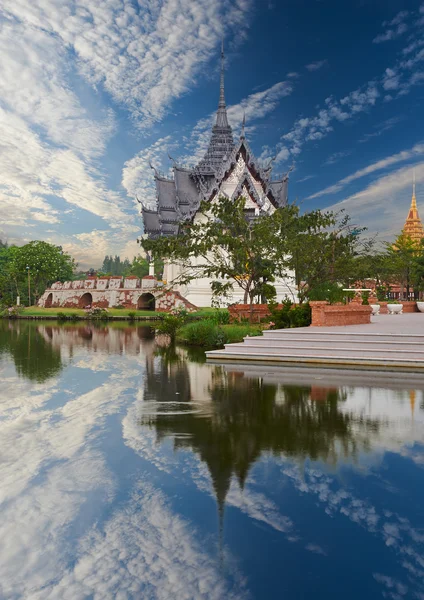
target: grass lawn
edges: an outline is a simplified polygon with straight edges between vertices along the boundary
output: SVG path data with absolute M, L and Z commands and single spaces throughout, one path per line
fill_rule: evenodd
M 22 312 L 22 316 L 37 316 L 41 317 L 46 316 L 55 316 L 59 313 L 63 313 L 67 315 L 71 315 L 75 314 L 84 317 L 86 312 L 82 309 L 66 308 L 44 308 L 35 306 L 33 307 L 25 307 Z M 108 309 L 109 316 L 127 317 L 130 312 L 135 314 L 137 317 L 156 316 L 160 315 L 161 313 L 145 310 L 117 309 Z

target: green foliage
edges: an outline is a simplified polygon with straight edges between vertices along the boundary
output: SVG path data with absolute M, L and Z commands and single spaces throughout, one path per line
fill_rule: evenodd
M 288 298 L 282 303 L 283 305 L 280 310 L 276 305 L 270 306 L 272 329 L 277 329 L 301 327 L 308 327 L 311 323 L 311 309 L 308 303 L 303 303 L 299 305 L 294 305 Z
M 109 318 L 109 312 L 106 308 L 96 307 L 93 307 L 85 309 L 85 314 L 88 319 L 92 320 L 96 320 L 107 321 Z
M 189 345 L 200 346 L 207 348 L 212 348 L 223 347 L 225 339 L 223 329 L 211 319 L 205 319 L 207 320 L 198 321 L 186 324 L 181 331 L 178 337 L 179 341 L 183 341 Z
M 369 305 L 368 294 L 367 292 L 363 292 L 362 295 L 362 304 L 365 305 Z
M 30 303 L 35 303 L 47 287 L 56 281 L 63 281 L 72 279 L 73 270 L 75 266 L 74 260 L 58 246 L 53 245 L 43 241 L 33 241 L 21 247 L 12 246 L 0 249 L 0 293 L 2 297 L 12 300 L 19 295 L 23 303 L 28 304 L 28 278 L 31 291 Z
M 164 313 L 161 315 L 161 319 L 156 326 L 156 330 L 160 333 L 170 336 L 171 342 L 175 341 L 178 330 L 187 322 L 188 318 L 188 312 L 184 310 L 180 310 L 172 313 Z
M 388 295 L 389 288 L 388 287 L 383 285 L 380 285 L 376 287 L 376 292 L 377 298 L 379 301 L 383 301 L 387 299 Z
M 343 301 L 345 297 L 345 293 L 340 285 L 336 283 L 326 281 L 316 285 L 315 287 L 308 292 L 308 299 L 311 301 L 327 301 L 333 304 Z
M 149 264 L 148 260 L 140 255 L 135 256 L 131 263 L 127 257 L 122 262 L 120 256 L 106 255 L 102 264 L 101 271 L 104 275 L 121 276 L 127 276 L 132 275 L 141 279 L 149 274 Z M 163 260 L 156 258 L 155 261 L 155 274 L 158 278 L 162 276 L 164 265 Z
M 72 313 L 58 312 L 56 316 L 57 320 L 62 322 L 65 321 L 79 321 L 81 318 L 78 314 L 74 313 Z
M 289 219 L 297 213 L 297 208 L 289 207 L 275 211 L 274 215 L 262 214 L 251 220 L 245 210 L 245 198 L 239 198 L 234 201 L 227 198 L 220 198 L 219 202 L 212 204 L 203 202 L 200 209 L 207 219 L 182 224 L 180 236 L 161 237 L 157 239 L 142 239 L 140 243 L 146 251 L 171 260 L 176 263 L 186 264 L 192 257 L 197 257 L 196 265 L 189 269 L 183 269 L 181 275 L 175 283 L 186 284 L 195 279 L 202 278 L 210 278 L 214 305 L 231 298 L 234 289 L 240 288 L 244 293 L 244 301 L 252 303 L 256 297 L 270 298 L 276 293 L 272 285 L 276 277 L 283 277 L 287 275 L 288 258 L 285 230 Z
M 262 335 L 262 330 L 260 326 L 254 326 L 247 324 L 220 325 L 210 319 L 188 323 L 179 330 L 177 338 L 179 342 L 183 342 L 189 345 L 203 347 L 209 349 L 222 347 L 228 343 L 242 342 L 247 335 L 253 336 Z
M 1 314 L 2 318 L 14 319 L 18 317 L 18 316 L 22 314 L 22 307 L 18 306 L 13 306 L 5 309 Z
M 130 311 L 129 310 L 128 315 L 130 321 L 134 321 L 136 316 L 136 312 L 134 311 Z

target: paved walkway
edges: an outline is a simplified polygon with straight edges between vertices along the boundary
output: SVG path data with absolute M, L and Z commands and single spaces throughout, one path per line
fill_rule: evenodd
M 372 324 L 329 327 L 311 327 L 265 331 L 262 337 L 246 337 L 243 343 L 225 345 L 225 349 L 206 353 L 208 360 L 221 362 L 232 361 L 253 363 L 286 364 L 301 366 L 323 366 L 339 368 L 402 370 L 410 372 L 424 372 L 424 313 L 407 313 L 400 315 L 380 315 L 372 317 Z
M 318 331 L 324 333 L 337 333 L 341 332 L 360 333 L 387 334 L 420 334 L 424 335 L 424 313 L 406 313 L 399 315 L 377 315 L 371 317 L 371 324 L 327 327 L 311 327 L 300 328 L 290 331 Z

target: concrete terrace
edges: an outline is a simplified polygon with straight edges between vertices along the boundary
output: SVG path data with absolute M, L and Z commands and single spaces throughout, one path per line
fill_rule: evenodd
M 407 313 L 400 315 L 384 315 L 372 316 L 372 324 L 328 327 L 312 327 L 266 331 L 263 336 L 247 338 L 241 343 L 225 345 L 225 349 L 206 352 L 208 360 L 215 362 L 260 363 L 281 364 L 309 367 L 313 366 L 342 368 L 400 370 L 411 372 L 424 370 L 424 313 Z

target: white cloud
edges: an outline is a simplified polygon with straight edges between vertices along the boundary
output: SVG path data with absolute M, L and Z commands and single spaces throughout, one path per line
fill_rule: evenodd
M 358 170 L 352 174 L 342 179 L 337 183 L 311 195 L 306 199 L 312 199 L 326 195 L 335 193 L 340 191 L 350 183 L 365 176 L 369 175 L 377 171 L 385 169 L 398 163 L 413 159 L 418 157 L 422 154 L 424 154 L 424 144 L 417 144 L 412 148 L 382 159 L 362 169 Z
M 249 24 L 251 0 L 192 3 L 188 0 L 168 0 L 135 6 L 131 0 L 109 0 L 99 3 L 76 0 L 60 3 L 55 0 L 4 0 L 0 10 L 0 53 L 3 59 L 0 65 L 0 121 L 1 155 L 0 190 L 2 234 L 18 242 L 26 241 L 31 229 L 38 232 L 37 224 L 48 223 L 62 226 L 50 238 L 61 237 L 81 263 L 91 256 L 99 257 L 99 246 L 91 246 L 95 253 L 88 252 L 89 240 L 99 242 L 99 231 L 111 227 L 111 247 L 130 252 L 135 250 L 135 228 L 128 221 L 137 217 L 135 202 L 132 206 L 119 193 L 109 188 L 106 174 L 98 167 L 118 124 L 113 111 L 104 107 L 101 91 L 106 91 L 118 105 L 126 107 L 139 127 L 148 127 L 163 117 L 174 100 L 187 92 L 215 51 L 225 23 L 225 34 L 231 36 L 233 46 L 242 39 Z M 104 222 L 100 225 L 94 220 L 95 231 L 90 235 L 84 222 L 88 212 Z M 69 221 L 75 226 L 80 237 L 65 232 Z M 65 211 L 67 203 L 75 207 L 76 212 Z M 119 231 L 120 247 L 115 245 Z
M 143 204 L 154 207 L 156 200 L 156 194 L 153 173 L 149 165 L 150 161 L 154 167 L 165 172 L 169 172 L 172 165 L 167 154 L 172 155 L 179 163 L 192 165 L 200 161 L 206 151 L 210 139 L 212 126 L 216 117 L 215 111 L 208 116 L 198 121 L 193 128 L 189 138 L 185 140 L 185 154 L 181 156 L 181 150 L 177 145 L 176 138 L 170 135 L 160 138 L 125 163 L 122 173 L 122 184 L 130 197 L 138 197 Z M 241 100 L 238 104 L 228 106 L 227 113 L 229 122 L 233 128 L 236 137 L 245 114 L 247 124 L 246 131 L 247 135 L 251 134 L 257 125 L 259 120 L 271 113 L 282 99 L 292 93 L 293 87 L 291 82 L 283 81 L 275 84 L 265 90 L 254 93 Z
M 157 168 L 166 163 L 170 166 L 168 155 L 175 146 L 175 142 L 172 142 L 170 135 L 156 140 L 152 145 L 147 147 L 132 158 L 125 162 L 122 172 L 122 184 L 126 191 L 127 195 L 135 199 L 136 195 L 144 205 L 154 206 L 156 195 L 153 172 L 150 166 L 150 162 L 153 167 Z
M 325 99 L 325 107 L 319 107 L 316 115 L 308 117 L 303 116 L 296 120 L 292 128 L 283 135 L 274 153 L 278 155 L 278 161 L 285 161 L 300 154 L 305 143 L 310 142 L 317 142 L 325 137 L 334 130 L 334 125 L 338 122 L 343 122 L 356 117 L 362 113 L 370 111 L 381 100 L 386 102 L 409 93 L 410 89 L 415 86 L 424 83 L 424 73 L 416 70 L 424 59 L 424 48 L 415 53 L 410 49 L 406 56 L 412 55 L 408 58 L 404 55 L 391 67 L 387 68 L 381 76 L 372 80 L 338 100 L 331 96 Z M 416 39 L 411 37 L 409 46 L 417 41 L 417 46 L 414 45 L 414 49 L 422 46 Z
M 208 62 L 220 41 L 223 28 L 232 38 L 243 37 L 248 26 L 251 7 L 251 0 L 245 0 L 235 3 L 228 0 L 209 1 L 171 0 L 134 5 L 130 0 L 105 0 L 100 3 L 88 3 L 81 0 L 74 0 L 66 4 L 59 4 L 54 0 L 45 0 L 42 5 L 24 0 L 4 0 L 3 10 L 36 30 L 46 31 L 61 40 L 64 46 L 73 50 L 77 58 L 80 74 L 92 85 L 100 85 L 121 105 L 126 105 L 140 127 L 149 126 L 163 117 L 172 101 L 187 92 L 204 65 Z
M 341 159 L 351 155 L 352 151 L 338 151 L 340 152 L 336 152 L 329 156 L 323 164 L 328 166 L 336 163 L 340 161 Z
M 409 11 L 400 11 L 391 21 L 387 22 L 383 22 L 383 27 L 390 27 L 384 33 L 380 34 L 373 39 L 373 43 L 377 43 L 376 44 L 396 39 L 403 35 L 408 29 L 408 27 L 405 22 L 409 15 Z
M 328 63 L 327 59 L 326 59 L 318 61 L 314 62 L 313 62 L 309 64 L 305 65 L 305 67 L 308 71 L 313 72 L 319 70 L 323 67 Z
M 317 177 L 314 175 L 308 175 L 300 179 L 296 180 L 296 183 L 302 183 L 307 181 L 311 179 Z

